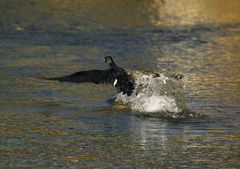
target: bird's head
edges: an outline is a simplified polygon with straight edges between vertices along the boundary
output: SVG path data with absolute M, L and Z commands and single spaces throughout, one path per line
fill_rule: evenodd
M 113 63 L 114 63 L 114 62 L 111 56 L 106 56 L 104 59 L 105 63 L 109 64 L 109 65 Z
M 113 60 L 111 56 L 106 56 L 104 59 L 105 63 L 106 63 L 113 69 L 118 69 L 121 68 L 117 66 Z

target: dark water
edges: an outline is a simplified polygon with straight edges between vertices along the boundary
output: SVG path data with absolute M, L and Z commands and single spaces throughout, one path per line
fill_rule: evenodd
M 98 1 L 91 0 L 87 1 L 79 0 L 63 1 L 59 0 L 47 1 L 12 1 L 0 1 L 0 127 L 1 131 L 0 158 L 0 168 L 110 168 L 114 167 L 123 168 L 239 168 L 240 148 L 240 54 L 240 29 L 239 10 L 240 4 L 238 0 L 202 1 L 194 1 L 184 0 L 176 2 L 171 0 L 113 1 L 108 0 Z M 112 55 L 118 64 L 130 69 L 149 70 L 157 70 L 167 72 L 178 72 L 187 76 L 186 93 L 186 101 L 191 110 L 206 115 L 204 118 L 180 120 L 171 120 L 137 116 L 127 109 L 121 109 L 107 100 L 114 97 L 116 93 L 113 87 L 104 85 L 59 83 L 42 80 L 38 77 L 62 75 L 80 70 L 97 69 L 106 69 L 102 59 L 106 55 Z

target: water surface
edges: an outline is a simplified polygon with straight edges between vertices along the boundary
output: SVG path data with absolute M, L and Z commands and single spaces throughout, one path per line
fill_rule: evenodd
M 138 168 L 239 168 L 240 146 L 240 75 L 239 42 L 240 38 L 239 1 L 235 0 L 207 1 L 209 0 L 197 1 L 183 0 L 178 2 L 170 0 L 114 1 L 107 0 L 101 1 L 79 1 L 73 0 L 64 2 L 59 0 L 52 1 L 18 1 L 0 2 L 1 9 L 0 30 L 0 126 L 1 131 L 0 162 L 1 168 L 58 168 L 109 168 L 113 167 Z M 63 75 L 81 70 L 98 69 L 104 69 L 108 66 L 101 59 L 106 55 L 112 55 L 118 64 L 130 69 L 149 70 L 156 70 L 164 72 L 177 72 L 185 75 L 187 79 L 185 91 L 186 102 L 190 110 L 207 116 L 195 119 L 175 120 L 137 116 L 128 109 L 119 109 L 109 100 L 115 96 L 116 92 L 113 86 L 89 84 L 76 84 L 52 82 L 40 79 L 39 77 Z

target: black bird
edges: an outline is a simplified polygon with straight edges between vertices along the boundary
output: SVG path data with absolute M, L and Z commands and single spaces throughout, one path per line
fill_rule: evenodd
M 108 56 L 104 58 L 105 63 L 107 63 L 110 67 L 110 69 L 104 70 L 97 70 L 81 71 L 65 76 L 49 78 L 45 78 L 48 80 L 56 80 L 62 82 L 67 82 L 80 83 L 89 82 L 97 84 L 103 83 L 101 84 L 113 84 L 119 93 L 127 94 L 129 96 L 131 95 L 134 89 L 134 81 L 133 77 L 128 74 L 126 70 L 116 65 L 111 56 Z

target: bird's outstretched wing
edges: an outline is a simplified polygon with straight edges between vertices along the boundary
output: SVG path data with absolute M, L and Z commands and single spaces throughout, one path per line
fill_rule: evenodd
M 49 78 L 45 78 L 48 80 L 56 80 L 61 82 L 65 82 L 80 83 L 89 82 L 97 84 L 102 83 L 108 84 L 113 83 L 115 79 L 114 78 L 114 70 L 110 69 L 106 70 L 96 70 L 82 71 L 78 72 L 65 76 Z

